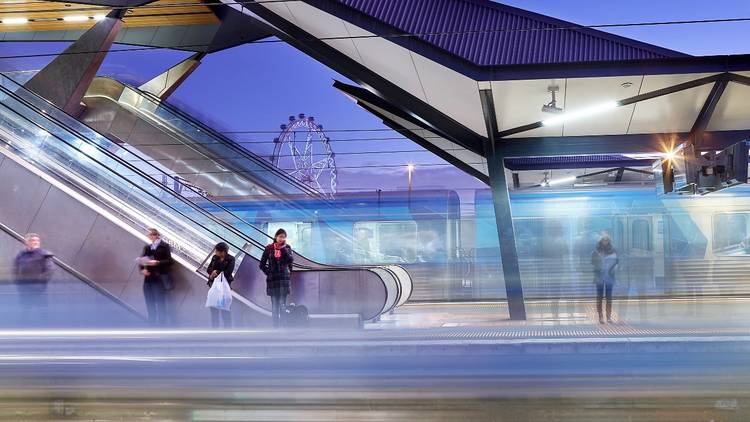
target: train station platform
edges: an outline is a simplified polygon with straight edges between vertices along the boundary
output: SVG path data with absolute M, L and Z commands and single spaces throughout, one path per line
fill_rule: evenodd
M 380 321 L 365 325 L 367 330 L 400 331 L 419 332 L 419 330 L 453 332 L 476 338 L 548 338 L 685 336 L 702 335 L 750 335 L 750 298 L 714 297 L 666 299 L 625 299 L 616 301 L 613 310 L 612 323 L 599 324 L 595 300 L 540 300 L 527 302 L 527 321 L 514 321 L 509 318 L 507 304 L 503 302 L 420 303 L 403 305 L 393 313 L 381 317 Z

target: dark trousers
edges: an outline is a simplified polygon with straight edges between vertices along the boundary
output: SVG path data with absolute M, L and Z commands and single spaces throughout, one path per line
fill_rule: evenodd
M 282 323 L 282 314 L 286 307 L 287 295 L 278 293 L 276 293 L 271 297 L 272 301 L 272 316 L 273 324 L 274 328 L 278 328 Z
M 148 320 L 151 325 L 156 325 L 163 326 L 167 325 L 167 314 L 166 291 L 160 277 L 156 276 L 149 276 L 144 281 L 143 289 L 148 315 Z
M 232 328 L 232 317 L 230 311 L 222 310 L 215 308 L 211 307 L 210 309 L 212 326 L 214 328 L 219 328 L 220 322 L 220 318 L 223 322 L 223 328 Z
M 606 314 L 608 319 L 611 319 L 612 309 L 613 284 L 596 283 L 597 295 L 597 311 L 600 318 L 602 318 L 602 304 L 604 296 L 606 295 Z

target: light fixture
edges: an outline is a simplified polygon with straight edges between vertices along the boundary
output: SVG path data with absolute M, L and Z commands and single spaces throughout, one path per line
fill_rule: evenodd
M 106 15 L 102 14 L 98 14 L 93 16 L 93 19 L 97 21 L 100 21 L 106 18 Z
M 559 114 L 563 112 L 562 108 L 557 107 L 556 102 L 556 97 L 555 93 L 559 90 L 559 86 L 555 85 L 548 86 L 548 90 L 551 94 L 551 100 L 549 103 L 542 105 L 542 112 L 550 113 Z
M 551 186 L 568 183 L 574 182 L 577 178 L 576 176 L 566 176 L 568 177 L 560 178 L 561 179 L 548 180 L 545 185 L 546 186 Z
M 578 110 L 565 113 L 542 121 L 542 126 L 552 126 L 564 123 L 565 122 L 601 113 L 618 107 L 620 103 L 616 101 L 611 101 Z
M 64 18 L 62 19 L 67 22 L 80 22 L 84 21 L 89 20 L 89 16 L 79 15 L 70 15 L 62 17 Z
M 28 19 L 24 17 L 15 17 L 11 18 L 3 18 L 2 21 L 3 24 L 24 24 L 28 23 Z

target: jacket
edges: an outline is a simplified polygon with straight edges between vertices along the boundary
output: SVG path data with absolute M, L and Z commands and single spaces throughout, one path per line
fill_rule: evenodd
M 18 253 L 14 260 L 13 273 L 15 281 L 21 283 L 46 283 L 50 281 L 54 270 L 54 264 L 52 259 L 54 255 L 44 249 L 39 248 L 31 250 L 25 249 Z
M 171 248 L 166 242 L 162 240 L 154 251 L 151 249 L 151 245 L 147 245 L 143 248 L 142 257 L 147 257 L 159 261 L 158 265 L 145 267 L 140 265 L 141 269 L 147 268 L 152 276 L 163 275 L 169 274 L 170 268 L 173 262 L 171 255 Z
M 234 280 L 233 273 L 235 265 L 235 258 L 232 256 L 227 254 L 222 262 L 217 256 L 213 256 L 207 268 L 207 271 L 210 278 L 211 272 L 216 271 L 220 273 L 223 273 L 224 277 L 228 284 L 232 285 L 231 284 Z M 213 283 L 213 280 L 209 279 L 208 284 L 210 287 Z
M 266 276 L 267 291 L 267 295 L 274 297 L 279 295 L 284 296 L 290 294 L 290 282 L 294 259 L 291 247 L 288 244 L 281 248 L 281 253 L 279 258 L 275 258 L 274 244 L 266 246 L 262 255 L 259 266 Z

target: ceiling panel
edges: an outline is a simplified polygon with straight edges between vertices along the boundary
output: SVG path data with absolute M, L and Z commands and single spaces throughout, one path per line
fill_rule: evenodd
M 552 85 L 556 85 L 560 88 L 556 94 L 558 107 L 565 108 L 565 79 L 544 79 L 542 80 L 527 80 L 495 81 L 491 82 L 492 91 L 498 123 L 498 127 L 500 131 L 506 130 L 521 126 L 555 116 L 555 114 L 546 113 L 541 110 L 542 106 L 550 102 L 551 95 L 547 88 Z M 562 136 L 562 125 L 550 127 L 544 127 L 518 134 L 510 137 L 545 136 Z
M 715 110 L 712 118 L 707 126 L 707 130 L 741 130 L 750 128 L 750 86 L 730 82 L 727 86 Z
M 583 78 L 567 78 L 565 100 L 565 110 L 572 112 L 608 102 L 620 100 L 637 95 L 643 78 L 639 76 L 627 76 L 623 77 Z M 588 117 L 565 122 L 563 126 L 563 136 L 623 134 L 627 132 L 629 122 L 633 111 L 634 105 L 620 107 Z
M 357 61 L 362 61 L 350 36 L 348 29 L 343 20 L 325 12 L 301 2 L 287 2 L 286 5 L 291 12 L 295 23 L 303 30 L 311 34 L 317 38 L 323 38 L 325 43 Z
M 477 82 L 474 80 L 415 53 L 411 54 L 428 103 L 434 108 L 447 115 L 476 133 L 486 137 L 486 126 L 484 120 Z
M 53 31 L 60 31 L 91 28 L 95 23 L 94 16 L 107 14 L 113 9 L 101 6 L 55 2 L 1 2 L 0 7 L 0 20 L 11 18 L 25 18 L 29 20 L 26 24 L 2 24 L 2 32 Z M 166 26 L 173 25 L 218 23 L 219 20 L 209 7 L 201 4 L 189 3 L 185 6 L 176 6 L 172 0 L 159 0 L 149 4 L 129 9 L 123 20 L 125 27 Z M 79 16 L 83 20 L 67 21 L 63 19 Z
M 640 102 L 636 104 L 634 114 L 628 133 L 634 134 L 643 133 L 687 132 L 691 129 L 711 89 L 712 84 L 707 84 L 702 86 Z M 646 93 L 710 75 L 711 74 L 686 74 L 684 75 L 648 75 L 644 77 L 641 93 Z

